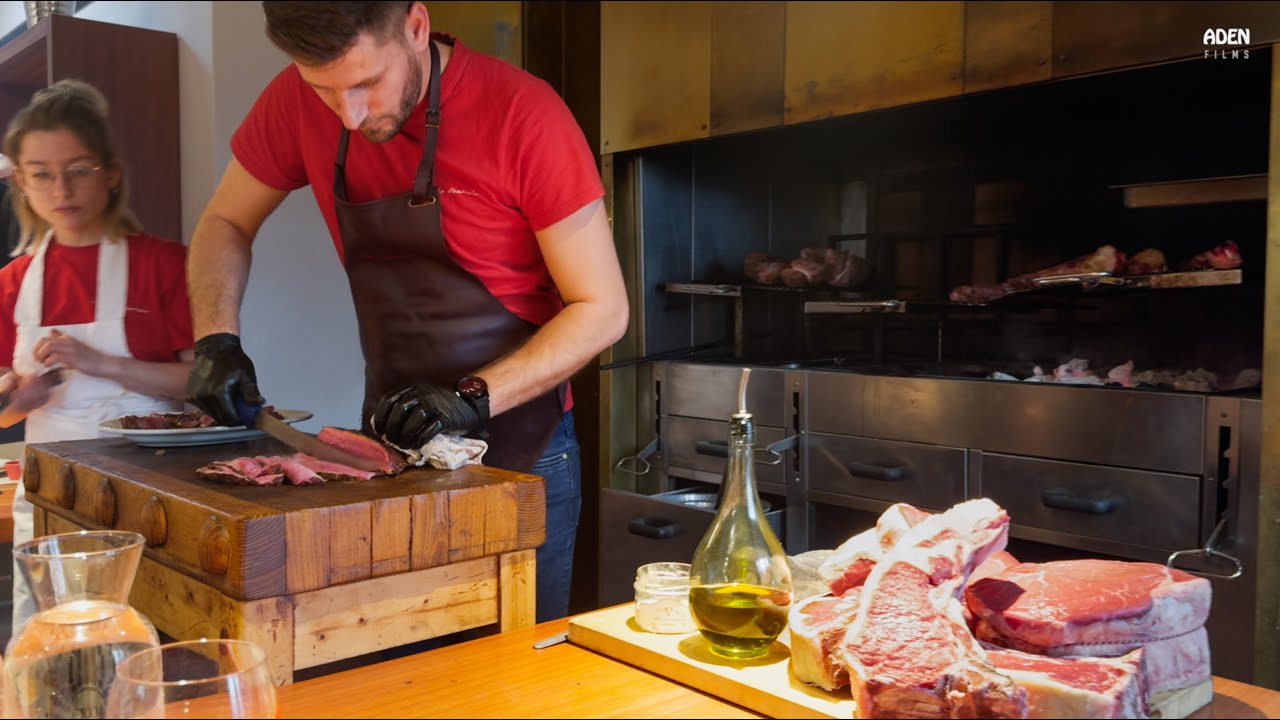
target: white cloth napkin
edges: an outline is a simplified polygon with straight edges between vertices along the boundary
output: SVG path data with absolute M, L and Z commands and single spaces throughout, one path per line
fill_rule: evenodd
M 406 455 L 409 464 L 419 467 L 429 464 L 432 468 L 444 470 L 455 470 L 466 465 L 481 464 L 488 447 L 487 441 L 440 433 L 433 437 L 427 444 L 416 450 L 411 449 L 397 448 Z

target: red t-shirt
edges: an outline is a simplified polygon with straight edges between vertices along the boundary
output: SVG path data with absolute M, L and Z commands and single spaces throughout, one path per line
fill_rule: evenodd
M 179 351 L 192 348 L 194 344 L 191 314 L 185 275 L 186 246 L 143 233 L 128 237 L 128 282 L 126 298 L 125 333 L 130 353 L 137 359 L 158 362 L 175 361 Z M 99 246 L 68 247 L 54 241 L 46 251 L 42 327 L 94 322 L 97 287 Z M 0 269 L 0 362 L 12 367 L 16 339 L 15 308 L 20 287 L 33 255 L 22 255 Z
M 543 325 L 564 307 L 533 235 L 603 196 L 604 191 L 595 159 L 580 128 L 564 102 L 546 82 L 499 59 L 477 53 L 447 35 L 432 34 L 438 40 L 452 42 L 453 52 L 441 80 L 441 114 L 435 166 L 445 240 L 453 260 L 480 280 L 511 312 L 536 325 Z M 342 249 L 332 188 L 341 123 L 291 64 L 272 80 L 232 138 L 232 151 L 249 173 L 268 186 L 288 192 L 310 184 L 341 258 Z M 347 200 L 363 203 L 411 191 L 425 140 L 425 96 L 397 136 L 385 143 L 371 143 L 358 132 L 351 133 L 346 164 Z

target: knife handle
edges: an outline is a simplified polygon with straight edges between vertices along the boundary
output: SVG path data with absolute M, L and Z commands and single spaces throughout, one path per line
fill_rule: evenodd
M 250 428 L 254 426 L 254 422 L 264 406 L 262 405 L 252 405 L 248 403 L 237 393 L 234 398 L 236 411 L 238 418 L 246 428 Z

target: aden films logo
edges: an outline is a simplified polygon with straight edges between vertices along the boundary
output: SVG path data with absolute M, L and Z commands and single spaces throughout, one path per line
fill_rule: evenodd
M 1203 32 L 1203 41 L 1205 46 L 1204 59 L 1249 59 L 1249 52 L 1248 45 L 1250 41 L 1250 28 L 1209 28 Z

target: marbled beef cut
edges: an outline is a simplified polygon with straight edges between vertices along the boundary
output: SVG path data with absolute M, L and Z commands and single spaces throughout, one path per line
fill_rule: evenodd
M 990 624 L 1000 635 L 1043 648 L 1088 643 L 1144 642 L 1186 634 L 1203 626 L 1209 614 L 1211 598 L 1210 581 L 1161 564 L 1088 559 L 1022 564 L 972 584 L 966 591 L 966 602 L 974 615 Z M 1089 588 L 1090 592 L 1077 592 L 1076 588 Z

